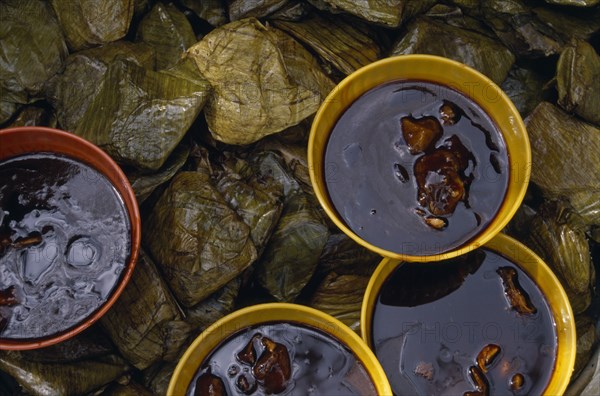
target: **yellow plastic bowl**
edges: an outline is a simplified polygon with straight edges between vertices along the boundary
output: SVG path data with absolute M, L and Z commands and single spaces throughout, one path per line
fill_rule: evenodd
M 557 346 L 557 353 L 554 370 L 544 395 L 562 395 L 567 387 L 574 367 L 576 352 L 576 333 L 573 313 L 567 296 L 560 282 L 542 259 L 522 244 L 512 238 L 500 233 L 484 246 L 503 256 L 527 273 L 540 289 L 549 305 L 556 326 Z M 361 309 L 361 334 L 367 344 L 372 348 L 372 325 L 373 311 L 381 288 L 388 277 L 398 266 L 402 262 L 389 258 L 384 258 L 372 276 L 366 290 Z
M 185 395 L 190 384 L 202 362 L 220 343 L 241 330 L 253 326 L 275 322 L 282 322 L 295 323 L 312 327 L 322 331 L 338 340 L 352 351 L 364 366 L 372 381 L 378 395 L 392 395 L 392 391 L 386 376 L 374 354 L 357 334 L 341 322 L 329 315 L 309 307 L 294 304 L 282 303 L 267 303 L 253 306 L 239 310 L 217 321 L 197 337 L 182 357 L 175 370 L 170 382 L 167 395 Z
M 310 178 L 317 197 L 328 216 L 344 233 L 363 246 L 385 257 L 408 261 L 436 261 L 459 256 L 484 244 L 500 232 L 510 220 L 520 205 L 524 197 L 530 177 L 531 165 L 531 154 L 529 141 L 524 124 L 515 106 L 499 87 L 484 75 L 465 65 L 449 59 L 430 55 L 404 55 L 384 59 L 361 68 L 343 80 L 328 96 L 317 113 L 311 129 L 308 147 L 308 159 Z M 468 242 L 452 250 L 432 255 L 407 255 L 385 250 L 362 239 L 347 226 L 338 214 L 329 197 L 325 181 L 324 156 L 330 134 L 339 118 L 352 103 L 368 90 L 385 83 L 398 80 L 423 80 L 447 86 L 464 94 L 476 103 L 489 115 L 501 132 L 507 147 L 509 160 L 509 177 L 508 186 L 504 200 L 498 213 L 488 226 Z

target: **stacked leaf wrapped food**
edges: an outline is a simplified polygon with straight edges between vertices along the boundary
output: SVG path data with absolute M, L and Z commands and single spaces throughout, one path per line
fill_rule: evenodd
M 113 308 L 96 325 L 70 341 L 46 349 L 21 352 L 0 351 L 0 394 L 164 395 L 177 360 L 200 331 L 237 308 L 263 302 L 282 301 L 311 305 L 335 316 L 358 331 L 363 290 L 380 258 L 354 243 L 326 218 L 312 192 L 306 158 L 308 133 L 314 114 L 336 83 L 355 70 L 384 57 L 418 53 L 444 56 L 464 63 L 484 73 L 509 95 L 526 121 L 533 154 L 532 183 L 522 207 L 506 230 L 535 251 L 551 266 L 567 292 L 577 317 L 578 353 L 571 394 L 594 394 L 600 375 L 589 368 L 598 362 L 600 302 L 596 272 L 600 269 L 600 9 L 599 1 L 345 0 L 51 0 L 1 0 L 0 5 L 0 127 L 35 125 L 56 127 L 77 134 L 101 147 L 124 168 L 140 204 L 143 224 L 142 251 L 133 278 Z

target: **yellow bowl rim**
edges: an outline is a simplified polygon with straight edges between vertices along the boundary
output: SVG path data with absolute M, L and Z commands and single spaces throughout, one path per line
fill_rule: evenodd
M 311 326 L 329 335 L 348 347 L 362 363 L 379 395 L 392 395 L 392 391 L 386 376 L 383 370 L 371 349 L 366 345 L 359 335 L 337 319 L 321 311 L 306 306 L 289 303 L 266 303 L 251 306 L 235 311 L 212 324 L 195 339 L 182 356 L 175 369 L 168 388 L 167 395 L 180 395 L 186 392 L 190 382 L 182 383 L 181 379 L 187 366 L 192 364 L 196 366 L 191 371 L 195 373 L 202 361 L 222 342 L 232 335 L 247 327 L 265 323 L 280 322 L 291 322 Z M 204 353 L 197 353 L 207 339 L 209 344 Z M 223 332 L 229 331 L 224 337 Z M 330 330 L 335 329 L 335 334 Z
M 508 97 L 495 83 L 482 73 L 466 65 L 448 58 L 432 55 L 416 54 L 388 57 L 372 63 L 357 70 L 342 80 L 328 95 L 321 105 L 316 114 L 312 124 L 309 136 L 307 154 L 308 169 L 311 183 L 316 196 L 322 208 L 335 225 L 356 242 L 366 248 L 382 256 L 400 260 L 418 262 L 438 261 L 453 258 L 475 249 L 485 244 L 504 228 L 517 211 L 525 196 L 530 179 L 531 171 L 531 150 L 529 140 L 524 123 L 516 107 Z M 519 176 L 522 180 L 521 187 L 513 197 L 514 201 L 507 205 L 507 195 L 496 216 L 505 211 L 503 221 L 494 226 L 493 229 L 488 226 L 465 243 L 454 249 L 445 252 L 428 255 L 412 255 L 397 253 L 383 249 L 364 240 L 351 230 L 340 218 L 333 207 L 327 201 L 328 191 L 320 189 L 317 181 L 320 176 L 316 175 L 315 167 L 314 148 L 319 126 L 327 111 L 330 103 L 336 100 L 336 97 L 362 75 L 371 73 L 379 68 L 395 65 L 401 63 L 421 60 L 432 62 L 466 70 L 482 83 L 496 88 L 503 106 L 509 107 L 516 128 L 523 132 L 523 151 L 525 162 L 525 173 Z M 487 115 L 495 121 L 492 114 Z M 509 168 L 511 163 L 509 156 Z
M 557 351 L 554 371 L 543 395 L 562 395 L 569 384 L 571 375 L 574 369 L 576 354 L 576 330 L 573 312 L 566 293 L 559 280 L 545 262 L 531 250 L 516 240 L 504 234 L 500 233 L 484 246 L 506 257 L 525 272 L 541 290 L 551 310 L 556 327 L 557 343 Z M 371 320 L 376 299 L 380 289 L 387 278 L 397 267 L 401 261 L 385 257 L 378 266 L 370 279 L 363 298 L 360 317 L 361 335 L 366 344 L 372 349 L 371 330 Z M 533 276 L 533 270 L 538 271 L 537 276 Z M 515 262 L 518 258 L 522 258 L 519 262 Z

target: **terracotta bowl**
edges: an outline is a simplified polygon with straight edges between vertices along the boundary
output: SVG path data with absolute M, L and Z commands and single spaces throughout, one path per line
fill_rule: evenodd
M 25 350 L 45 347 L 61 342 L 78 334 L 89 327 L 104 315 L 115 302 L 124 289 L 132 275 L 138 256 L 141 236 L 140 231 L 140 214 L 134 193 L 128 180 L 118 165 L 103 151 L 91 143 L 73 134 L 55 129 L 39 127 L 22 127 L 0 130 L 0 162 L 13 157 L 38 152 L 55 153 L 63 155 L 87 164 L 105 176 L 117 190 L 124 202 L 129 218 L 131 229 L 131 248 L 129 260 L 111 294 L 101 307 L 77 325 L 65 331 L 45 337 L 33 339 L 14 339 L 0 338 L 0 349 L 7 350 Z

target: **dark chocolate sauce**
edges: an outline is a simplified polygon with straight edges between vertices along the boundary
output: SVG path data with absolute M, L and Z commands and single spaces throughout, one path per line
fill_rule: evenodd
M 372 337 L 378 359 L 381 363 L 396 395 L 434 394 L 439 395 L 472 395 L 479 394 L 502 395 L 540 395 L 546 388 L 554 368 L 557 346 L 555 324 L 548 305 L 542 293 L 528 275 L 505 258 L 491 251 L 481 249 L 462 257 L 437 263 L 405 263 L 393 272 L 383 285 L 373 315 Z M 510 271 L 510 280 L 503 275 Z
M 12 291 L 11 304 L 0 303 L 0 337 L 8 339 L 32 339 L 54 335 L 76 325 L 95 311 L 106 301 L 117 283 L 130 255 L 130 223 L 123 201 L 115 189 L 105 177 L 87 165 L 69 158 L 49 153 L 39 153 L 12 158 L 0 163 L 0 292 Z
M 339 215 L 350 229 L 369 243 L 389 251 L 414 255 L 429 255 L 442 253 L 463 245 L 475 236 L 489 224 L 501 206 L 507 188 L 509 176 L 507 150 L 500 132 L 485 112 L 464 95 L 447 87 L 432 83 L 419 81 L 398 81 L 376 87 L 364 94 L 351 104 L 337 122 L 329 138 L 324 159 L 325 179 L 330 198 Z
M 289 323 L 272 323 L 242 330 L 223 341 L 200 366 L 188 389 L 187 394 L 198 396 L 208 394 L 207 390 L 220 388 L 223 383 L 227 395 L 241 395 L 250 394 L 259 396 L 269 394 L 294 395 L 376 395 L 376 390 L 367 372 L 360 362 L 350 350 L 336 339 L 318 330 L 306 326 Z

